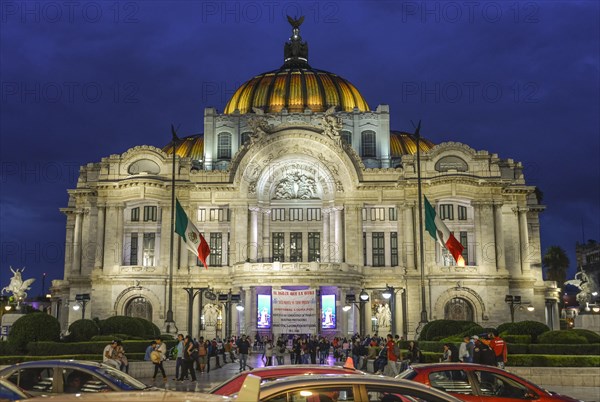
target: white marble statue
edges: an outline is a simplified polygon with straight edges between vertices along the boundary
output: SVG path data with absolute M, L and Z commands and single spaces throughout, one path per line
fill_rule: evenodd
M 219 314 L 220 313 L 219 308 L 217 305 L 211 303 L 207 304 L 203 307 L 203 313 L 205 324 L 211 326 L 216 325 Z
M 17 302 L 18 303 L 27 297 L 27 292 L 30 288 L 30 286 L 36 279 L 32 278 L 23 281 L 22 277 L 22 273 L 25 268 L 14 270 L 10 266 L 10 269 L 14 274 L 10 281 L 9 285 L 3 288 L 1 292 L 2 294 L 11 292 Z
M 391 311 L 388 304 L 382 305 L 384 304 L 380 304 L 377 308 L 376 319 L 377 317 L 378 322 L 378 326 L 381 328 L 386 328 L 390 327 L 391 319 Z

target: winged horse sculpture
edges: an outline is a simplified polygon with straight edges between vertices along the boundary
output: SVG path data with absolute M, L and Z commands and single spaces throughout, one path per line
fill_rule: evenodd
M 22 273 L 25 268 L 13 270 L 11 266 L 10 269 L 14 274 L 10 281 L 9 285 L 2 289 L 1 294 L 8 293 L 12 293 L 17 302 L 26 298 L 27 296 L 27 292 L 30 288 L 30 285 L 36 280 L 33 278 L 23 281 L 22 277 Z

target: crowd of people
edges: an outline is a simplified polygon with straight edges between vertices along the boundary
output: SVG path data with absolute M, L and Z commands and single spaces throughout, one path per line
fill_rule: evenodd
M 498 335 L 497 331 L 486 334 L 469 336 L 465 336 L 462 342 L 458 348 L 452 343 L 445 343 L 443 346 L 443 357 L 439 361 L 446 362 L 452 362 L 475 363 L 499 367 L 504 368 L 507 361 L 507 346 L 504 340 Z
M 358 333 L 351 337 L 336 337 L 332 339 L 315 335 L 296 335 L 292 337 L 281 335 L 276 340 L 257 337 L 253 343 L 249 337 L 244 335 L 223 340 L 219 338 L 207 339 L 201 337 L 197 339 L 179 333 L 176 346 L 169 351 L 160 336 L 146 348 L 145 360 L 151 361 L 154 366 L 153 382 L 160 373 L 164 382 L 168 379 L 162 362 L 169 358 L 176 361 L 175 376 L 174 380 L 181 381 L 189 380 L 196 381 L 196 372 L 207 373 L 211 370 L 210 361 L 214 356 L 215 368 L 219 368 L 225 363 L 238 361 L 240 371 L 253 368 L 248 365 L 248 356 L 254 353 L 262 353 L 262 359 L 265 366 L 286 365 L 286 356 L 289 355 L 289 364 L 327 364 L 331 350 L 335 361 L 345 361 L 351 356 L 355 368 L 365 370 L 368 360 L 374 360 L 374 369 L 376 374 L 381 374 L 388 362 L 400 362 L 400 371 L 406 369 L 409 364 L 424 362 L 422 353 L 415 341 L 410 341 L 407 352 L 402 353 L 400 345 L 403 340 L 399 335 L 388 334 L 385 338 L 377 335 L 361 337 Z M 444 344 L 441 362 L 450 362 L 479 363 L 503 368 L 507 360 L 507 347 L 505 341 L 499 337 L 497 331 L 484 335 L 465 336 L 458 349 L 452 342 Z M 128 372 L 129 364 L 121 341 L 115 339 L 103 350 L 103 362 L 121 371 Z

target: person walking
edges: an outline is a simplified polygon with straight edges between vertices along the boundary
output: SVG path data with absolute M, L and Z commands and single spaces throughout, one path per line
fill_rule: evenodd
M 251 353 L 251 348 L 252 346 L 248 340 L 246 335 L 242 335 L 241 339 L 238 340 L 237 345 L 238 352 L 239 354 L 240 372 L 244 371 L 247 365 L 247 361 L 248 357 Z
M 176 346 L 176 361 L 175 376 L 174 380 L 179 380 L 183 365 L 184 345 L 184 338 L 182 334 L 178 334 L 177 338 L 178 342 Z
M 152 381 L 155 382 L 159 369 L 163 378 L 163 382 L 166 383 L 167 379 L 165 371 L 163 366 L 163 362 L 166 358 L 166 354 L 167 350 L 166 348 L 166 344 L 162 342 L 162 340 L 159 336 L 156 340 L 156 342 L 154 350 L 151 354 L 151 359 L 154 365 L 154 372 L 153 376 Z
M 284 341 L 280 338 L 277 342 L 275 354 L 276 354 L 277 365 L 279 366 L 284 364 L 285 354 L 287 350 Z
M 182 369 L 180 375 L 177 380 L 181 382 L 190 374 L 192 382 L 196 381 L 196 376 L 195 371 L 193 366 L 194 362 L 197 358 L 198 350 L 191 337 L 188 334 L 184 339 L 182 347 Z
M 265 366 L 272 366 L 273 364 L 273 356 L 274 348 L 272 340 L 268 339 L 264 347 Z

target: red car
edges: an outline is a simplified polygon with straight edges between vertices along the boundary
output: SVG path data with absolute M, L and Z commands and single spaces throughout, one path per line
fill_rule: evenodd
M 464 401 L 473 402 L 501 401 L 506 402 L 523 402 L 523 400 L 533 400 L 537 402 L 554 401 L 574 402 L 579 400 L 550 392 L 520 377 L 498 368 L 484 365 L 464 363 L 439 363 L 437 364 L 415 364 L 395 378 L 419 382 L 444 391 Z
M 257 368 L 250 371 L 245 371 L 226 381 L 209 391 L 208 393 L 228 396 L 239 391 L 247 375 L 250 374 L 260 377 L 262 383 L 281 378 L 300 375 L 331 374 L 368 374 L 350 367 L 333 366 L 319 365 L 297 364 L 295 365 L 286 365 Z

